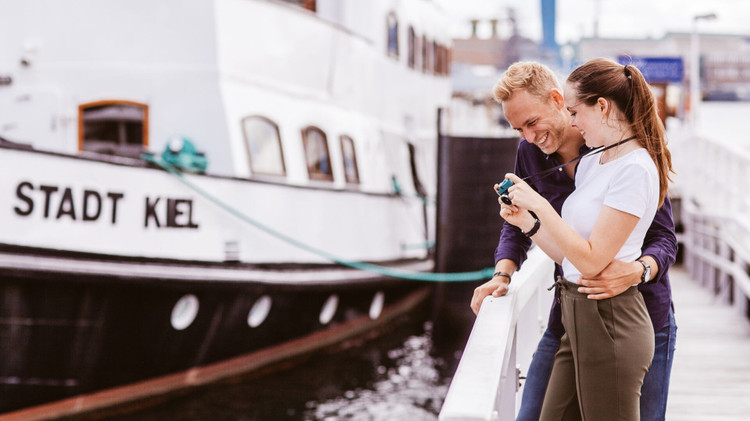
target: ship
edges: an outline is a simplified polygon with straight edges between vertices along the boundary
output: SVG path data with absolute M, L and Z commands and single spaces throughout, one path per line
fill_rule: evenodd
M 378 329 L 427 301 L 431 290 L 419 277 L 435 270 L 438 110 L 450 101 L 448 19 L 431 1 L 249 0 L 110 0 L 102 3 L 73 0 L 1 1 L 0 58 L 0 225 L 0 412 L 32 419 L 35 410 L 69 416 L 165 394 L 240 375 Z

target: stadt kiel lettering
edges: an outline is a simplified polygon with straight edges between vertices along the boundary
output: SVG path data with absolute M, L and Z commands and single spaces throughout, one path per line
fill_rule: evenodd
M 116 225 L 118 220 L 118 205 L 126 200 L 125 193 L 109 191 L 103 192 L 91 189 L 76 190 L 70 187 L 40 184 L 36 185 L 27 181 L 22 181 L 17 185 L 16 192 L 17 202 L 14 208 L 16 214 L 23 217 L 28 217 L 32 215 L 40 215 L 45 219 L 59 220 L 67 218 L 73 221 L 93 222 L 101 219 L 109 221 L 112 225 Z M 144 201 L 144 227 L 196 229 L 200 226 L 193 221 L 193 200 L 145 196 Z

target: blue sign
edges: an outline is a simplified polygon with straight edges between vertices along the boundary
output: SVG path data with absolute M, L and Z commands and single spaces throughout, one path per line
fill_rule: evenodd
M 655 83 L 682 82 L 684 77 L 684 64 L 682 58 L 678 57 L 650 57 L 628 56 L 618 56 L 618 62 L 623 65 L 631 65 L 637 67 L 644 76 L 647 82 Z

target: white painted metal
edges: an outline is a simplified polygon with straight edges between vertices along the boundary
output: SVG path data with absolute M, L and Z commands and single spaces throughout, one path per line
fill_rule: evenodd
M 159 154 L 174 134 L 186 135 L 209 160 L 207 173 L 231 178 L 188 176 L 189 180 L 242 213 L 298 241 L 342 259 L 374 261 L 428 258 L 427 250 L 404 246 L 435 241 L 435 206 L 428 206 L 426 216 L 412 179 L 408 144 L 413 144 L 417 172 L 429 198 L 436 196 L 437 134 L 437 108 L 446 106 L 450 98 L 450 78 L 407 67 L 407 27 L 443 45 L 449 45 L 447 17 L 433 2 L 322 0 L 318 14 L 282 2 L 265 0 L 205 0 L 185 1 L 111 0 L 103 3 L 77 0 L 0 1 L 0 75 L 11 76 L 12 84 L 0 87 L 0 137 L 32 145 L 35 149 L 70 155 L 97 156 L 78 150 L 78 105 L 104 100 L 132 101 L 149 105 L 149 151 Z M 237 260 L 249 263 L 322 263 L 330 260 L 284 242 L 239 221 L 167 175 L 154 170 L 10 150 L 0 152 L 0 197 L 11 205 L 0 209 L 0 243 L 23 246 L 111 255 L 211 261 Z M 266 117 L 279 125 L 287 175 L 270 181 L 251 173 L 240 120 L 253 114 Z M 327 133 L 334 181 L 309 180 L 300 130 L 312 124 Z M 192 199 L 192 217 L 197 229 L 158 229 L 145 223 L 146 200 L 162 197 L 155 210 L 163 215 L 166 198 Z M 100 219 L 80 222 L 84 190 L 125 193 L 117 205 L 117 224 L 110 223 L 115 204 L 105 199 Z M 338 138 L 347 134 L 355 142 L 361 185 L 346 184 Z M 387 55 L 386 16 L 393 12 L 399 20 L 399 58 Z M 19 216 L 14 207 L 26 208 L 16 191 L 23 180 L 37 188 L 30 194 L 36 206 L 29 216 Z M 70 187 L 78 218 L 56 217 L 64 189 Z M 61 190 L 47 197 L 51 216 L 44 217 L 45 197 L 39 185 L 58 186 Z M 403 195 L 393 197 L 395 176 Z
M 529 258 L 514 276 L 507 296 L 496 298 L 490 296 L 485 299 L 478 315 L 438 418 L 442 421 L 473 421 L 510 420 L 514 418 L 519 379 L 516 363 L 518 352 L 523 349 L 524 354 L 530 355 L 530 349 L 535 349 L 544 325 L 538 323 L 547 318 L 552 295 L 547 289 L 553 279 L 554 264 L 538 247 L 529 252 Z M 520 317 L 536 325 L 536 335 L 517 335 L 517 325 L 521 326 Z
M 683 246 L 685 266 L 690 274 L 721 300 L 734 305 L 741 313 L 746 315 L 750 290 L 750 204 L 748 168 L 750 164 L 750 153 L 729 142 L 721 143 L 701 137 L 687 134 L 671 149 L 676 152 L 675 166 L 678 172 L 676 191 L 681 200 L 681 216 L 684 232 L 680 239 Z
M 222 262 L 226 256 L 226 242 L 236 243 L 236 255 L 242 262 L 289 262 L 292 255 L 295 262 L 326 262 L 323 258 L 278 239 L 229 214 L 163 171 L 68 158 L 25 151 L 3 150 L 0 154 L 0 167 L 4 169 L 0 194 L 10 205 L 0 208 L 0 220 L 4 221 L 0 242 L 25 246 L 127 256 L 140 256 Z M 301 188 L 280 184 L 256 183 L 243 180 L 187 175 L 189 180 L 243 214 L 305 244 L 349 260 L 384 260 L 426 256 L 426 249 L 403 248 L 405 244 L 425 242 L 424 226 L 419 221 L 423 202 L 416 198 L 403 198 L 357 192 Z M 180 224 L 187 223 L 188 211 L 197 229 L 164 228 L 168 198 L 190 200 L 193 205 L 184 204 Z M 101 214 L 96 220 L 82 221 L 84 190 L 97 191 L 102 198 Z M 63 193 L 69 187 L 77 219 L 67 215 L 57 216 L 62 203 Z M 28 216 L 19 215 L 16 208 L 26 213 L 30 206 L 18 196 L 18 186 L 23 182 L 31 183 L 33 189 L 22 189 L 22 195 L 33 200 L 33 208 Z M 115 204 L 105 196 L 109 191 L 125 195 L 116 204 L 116 223 L 112 223 Z M 162 227 L 156 227 L 156 218 L 147 216 L 147 201 L 153 204 L 158 199 L 154 211 Z M 57 186 L 58 190 L 47 198 L 40 185 Z M 50 213 L 44 215 L 48 204 Z

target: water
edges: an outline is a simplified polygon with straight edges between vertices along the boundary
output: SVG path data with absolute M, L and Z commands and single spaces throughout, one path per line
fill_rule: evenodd
M 347 420 L 361 421 L 436 420 L 460 356 L 460 351 L 465 343 L 462 339 L 446 346 L 436 346 L 433 337 L 433 323 L 412 315 L 412 318 L 376 340 L 354 345 L 349 349 L 317 356 L 304 363 L 282 371 L 232 384 L 219 384 L 142 411 L 107 417 L 107 421 L 185 421 L 210 420 L 214 421 L 319 420 L 324 421 Z

